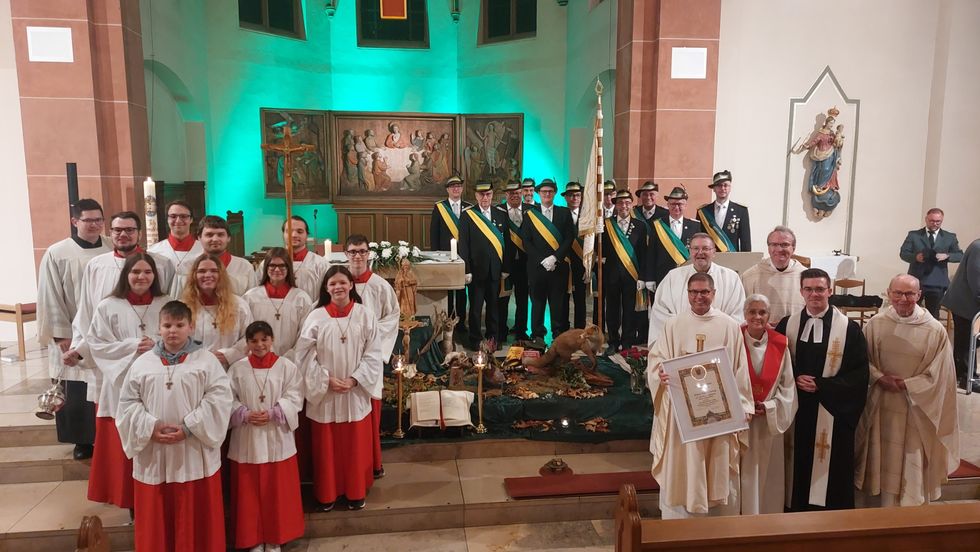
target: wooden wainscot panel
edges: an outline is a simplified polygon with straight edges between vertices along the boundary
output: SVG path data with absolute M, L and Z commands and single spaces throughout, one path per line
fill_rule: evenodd
M 342 213 L 339 218 L 342 222 L 338 241 L 344 241 L 346 237 L 355 234 L 362 234 L 368 237 L 369 241 L 378 241 L 375 220 L 375 214 L 371 213 L 357 212 L 352 213 Z
M 394 213 L 381 213 L 382 230 L 381 235 L 385 236 L 385 239 L 392 242 L 399 240 L 404 240 L 414 244 L 418 243 L 417 237 L 413 231 L 414 225 L 412 219 L 420 215 L 410 213 L 400 212 Z

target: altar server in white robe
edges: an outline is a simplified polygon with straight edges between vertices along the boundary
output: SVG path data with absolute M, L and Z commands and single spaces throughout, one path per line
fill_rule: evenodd
M 97 403 L 96 438 L 88 486 L 88 500 L 112 504 L 122 508 L 133 508 L 133 473 L 132 461 L 126 457 L 115 423 L 120 393 L 131 364 L 141 355 L 152 349 L 159 334 L 159 312 L 169 299 L 161 289 L 154 257 L 147 253 L 135 253 L 127 258 L 116 286 L 110 296 L 100 302 L 96 309 L 86 338 L 93 362 L 102 375 Z
M 304 533 L 304 521 L 299 476 L 293 432 L 296 428 L 303 403 L 303 378 L 293 362 L 273 352 L 275 340 L 272 327 L 265 321 L 250 323 L 246 331 L 249 355 L 231 366 L 228 373 L 234 398 L 228 453 L 231 481 L 231 503 L 234 510 L 235 548 L 279 552 L 283 544 L 301 537 Z
M 399 334 L 400 307 L 394 290 L 387 280 L 371 272 L 368 267 L 369 246 L 367 236 L 355 234 L 348 237 L 345 243 L 345 253 L 348 259 L 349 268 L 354 278 L 354 286 L 364 305 L 374 311 L 377 316 L 379 338 L 381 342 L 381 357 L 384 362 L 389 362 Z M 380 399 L 372 399 L 373 434 L 373 474 L 376 479 L 384 476 L 380 435 L 380 427 L 382 404 Z M 381 397 L 384 378 L 378 378 L 375 389 L 371 389 L 371 395 Z
M 381 340 L 378 335 L 377 315 L 360 302 L 360 298 L 353 289 L 353 276 L 345 266 L 332 266 L 325 275 L 328 303 L 312 312 L 305 323 L 295 351 L 305 377 L 306 415 L 311 421 L 314 493 L 320 511 L 330 511 L 339 497 L 345 497 L 349 509 L 357 510 L 364 507 L 367 492 L 373 483 L 371 400 L 381 398 L 372 394 L 382 376 Z
M 258 281 L 254 267 L 246 259 L 232 255 L 227 249 L 231 239 L 229 227 L 225 219 L 212 215 L 205 215 L 198 224 L 198 236 L 205 253 L 219 258 L 227 273 L 231 283 L 232 292 L 236 295 L 241 296 L 248 290 L 256 286 Z
M 880 495 L 881 506 L 916 506 L 938 500 L 948 475 L 960 466 L 955 373 L 951 343 L 946 329 L 924 309 L 916 304 L 920 297 L 920 283 L 914 276 L 903 274 L 892 278 L 887 291 L 892 304 L 870 320 L 863 329 L 869 348 L 870 380 L 867 402 L 856 433 L 855 487 L 871 496 Z
M 208 254 L 199 256 L 192 266 L 191 277 L 184 289 L 181 300 L 191 309 L 195 326 L 194 339 L 200 342 L 205 349 L 211 351 L 226 368 L 246 355 L 245 329 L 252 321 L 252 315 L 247 302 L 233 293 L 230 279 L 219 258 Z
M 73 457 L 78 460 L 91 457 L 94 440 L 95 404 L 86 400 L 87 386 L 82 365 L 67 366 L 63 361 L 63 354 L 70 350 L 72 339 L 72 325 L 82 293 L 81 282 L 86 265 L 96 256 L 110 251 L 107 240 L 102 237 L 104 218 L 102 208 L 96 200 L 84 198 L 70 207 L 71 223 L 76 231 L 74 235 L 50 246 L 42 257 L 38 271 L 37 325 L 39 343 L 47 348 L 49 373 L 50 378 L 62 378 L 67 401 L 55 417 L 58 442 L 75 444 Z
M 669 271 L 657 287 L 653 304 L 649 312 L 650 322 L 648 342 L 651 346 L 665 325 L 666 320 L 682 312 L 690 311 L 686 288 L 689 278 L 696 273 L 704 273 L 710 275 L 714 283 L 716 295 L 712 307 L 732 317 L 738 324 L 743 321 L 742 314 L 745 297 L 745 292 L 737 272 L 713 262 L 716 250 L 712 239 L 707 233 L 697 233 L 692 236 L 689 245 L 691 256 L 691 264 L 678 267 Z
M 740 494 L 741 514 L 783 513 L 785 501 L 785 471 L 784 434 L 792 423 L 798 406 L 794 374 L 786 337 L 770 328 L 769 301 L 765 295 L 753 294 L 746 298 L 744 313 L 746 323 L 743 330 L 755 411 L 748 430 L 748 448 L 740 452 Z
M 776 321 L 802 310 L 806 304 L 799 292 L 801 274 L 806 268 L 803 264 L 791 257 L 795 254 L 796 238 L 792 230 L 784 226 L 778 226 L 766 237 L 769 256 L 741 273 L 741 279 L 746 295 L 761 294 L 767 297 L 770 303 L 770 319 Z
M 289 234 L 285 221 L 282 226 L 283 240 L 290 240 L 293 254 L 293 268 L 295 275 L 297 287 L 305 291 L 313 302 L 317 301 L 323 281 L 323 276 L 330 265 L 328 259 L 331 251 L 325 251 L 323 257 L 312 251 L 308 250 L 307 245 L 309 234 L 309 226 L 304 218 L 297 215 L 292 215 L 292 233 Z
M 141 552 L 223 552 L 225 548 L 224 514 L 220 473 L 221 461 L 220 447 L 227 433 L 232 404 L 232 395 L 228 377 L 216 357 L 192 339 L 193 327 L 190 309 L 180 301 L 169 301 L 161 310 L 159 324 L 161 339 L 151 351 L 140 356 L 131 367 L 122 388 L 116 422 L 126 455 L 133 460 L 135 527 L 135 549 Z
M 739 391 L 739 401 L 747 419 L 755 413 L 741 328 L 730 316 L 712 307 L 715 290 L 711 276 L 705 273 L 691 275 L 686 287 L 690 301 L 690 308 L 667 320 L 648 356 L 647 380 L 653 400 L 654 416 L 650 447 L 653 458 L 651 473 L 660 486 L 659 502 L 663 519 L 739 514 L 739 450 L 746 445 L 747 431 L 704 439 L 684 444 L 681 440 L 674 417 L 673 406 L 667 389 L 667 385 L 676 385 L 661 368 L 664 361 L 694 353 L 699 351 L 698 336 L 703 336 L 703 350 L 724 346 L 731 361 Z
M 261 278 L 260 285 L 246 292 L 244 299 L 248 305 L 253 320 L 266 322 L 272 327 L 275 337 L 273 351 L 278 355 L 294 360 L 293 350 L 303 322 L 312 309 L 312 301 L 306 292 L 296 286 L 296 278 L 287 251 L 282 248 L 272 248 L 267 254 L 262 266 L 264 273 Z
M 193 212 L 189 204 L 182 200 L 176 200 L 169 203 L 166 210 L 169 232 L 167 239 L 159 241 L 148 247 L 148 251 L 166 258 L 173 264 L 175 272 L 173 280 L 169 288 L 164 290 L 173 298 L 179 298 L 188 278 L 193 261 L 204 252 L 203 246 L 195 234 L 191 233 L 191 228 L 193 221 Z

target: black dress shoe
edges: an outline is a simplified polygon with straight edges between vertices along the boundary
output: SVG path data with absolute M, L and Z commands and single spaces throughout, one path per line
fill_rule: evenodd
M 382 478 L 385 477 L 386 473 L 383 466 L 381 468 L 373 471 L 373 479 L 377 480 Z
M 315 510 L 321 512 L 329 512 L 333 510 L 336 502 L 330 502 L 328 503 L 317 503 Z
M 360 510 L 364 508 L 366 504 L 366 499 L 362 499 L 356 500 L 348 500 L 348 510 Z
M 89 444 L 76 444 L 73 451 L 73 459 L 78 460 L 90 459 L 93 454 L 93 445 Z

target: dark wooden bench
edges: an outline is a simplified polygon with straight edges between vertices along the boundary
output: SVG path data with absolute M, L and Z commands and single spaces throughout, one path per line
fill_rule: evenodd
M 679 520 L 641 519 L 637 506 L 636 493 L 631 485 L 624 485 L 620 491 L 616 515 L 616 551 L 633 552 L 660 550 L 697 550 L 753 552 L 821 552 L 922 551 L 975 550 L 980 542 L 980 503 L 939 504 L 916 507 L 875 508 L 851 510 L 703 518 Z

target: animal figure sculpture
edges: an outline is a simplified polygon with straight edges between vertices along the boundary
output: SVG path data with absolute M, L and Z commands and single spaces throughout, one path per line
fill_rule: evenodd
M 612 385 L 613 381 L 608 377 L 599 373 L 596 369 L 597 365 L 596 355 L 601 352 L 603 337 L 597 326 L 590 324 L 584 329 L 572 329 L 562 333 L 555 339 L 544 355 L 538 358 L 529 358 L 524 360 L 524 364 L 528 371 L 533 373 L 551 375 L 555 367 L 563 363 L 571 362 L 582 371 L 586 381 L 591 385 L 607 387 Z M 589 360 L 589 366 L 572 359 L 572 355 L 578 351 L 582 351 Z

